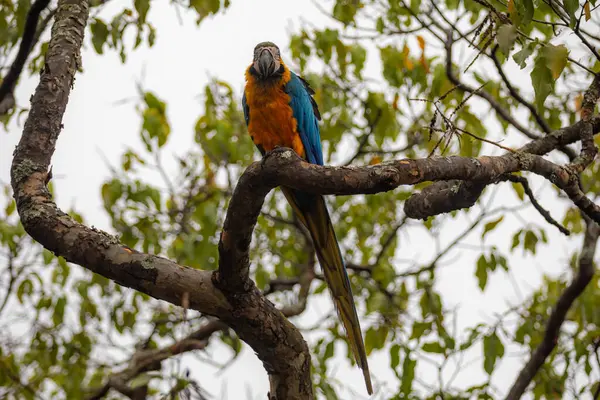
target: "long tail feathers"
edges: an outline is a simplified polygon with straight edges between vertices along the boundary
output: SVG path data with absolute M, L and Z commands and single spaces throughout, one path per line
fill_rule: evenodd
M 331 291 L 336 309 L 346 331 L 350 345 L 356 361 L 363 372 L 368 393 L 372 395 L 373 391 L 366 353 L 362 336 L 359 319 L 355 307 L 349 279 L 343 261 L 334 230 L 326 205 L 322 196 L 296 192 L 290 189 L 282 188 L 284 194 L 300 220 L 310 232 L 325 279 Z

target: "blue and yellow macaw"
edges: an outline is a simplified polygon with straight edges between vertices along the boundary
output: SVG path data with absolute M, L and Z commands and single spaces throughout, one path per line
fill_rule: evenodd
M 253 61 L 246 71 L 246 84 L 242 101 L 243 109 L 248 129 L 253 141 L 263 156 L 276 147 L 289 147 L 310 163 L 323 165 L 323 158 L 318 121 L 321 117 L 316 103 L 312 96 L 314 92 L 305 80 L 289 70 L 282 60 L 279 48 L 272 42 L 262 42 L 255 47 Z M 366 354 L 359 321 L 354 302 L 349 280 L 336 237 L 325 202 L 322 196 L 282 187 L 282 191 L 302 224 L 307 228 L 311 235 L 322 270 L 333 297 L 334 303 L 347 333 L 350 346 L 358 365 L 363 371 L 368 393 L 372 394 L 372 387 Z

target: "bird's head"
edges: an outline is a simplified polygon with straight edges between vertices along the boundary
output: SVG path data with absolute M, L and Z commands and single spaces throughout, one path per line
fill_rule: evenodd
M 262 42 L 257 44 L 254 50 L 253 63 L 250 70 L 260 79 L 266 80 L 275 76 L 279 76 L 284 72 L 284 68 L 279 49 L 273 42 Z

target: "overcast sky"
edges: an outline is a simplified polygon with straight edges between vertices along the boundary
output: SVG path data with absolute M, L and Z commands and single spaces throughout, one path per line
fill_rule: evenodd
M 121 100 L 137 98 L 136 85 L 140 80 L 145 89 L 153 91 L 168 103 L 168 114 L 172 129 L 168 150 L 176 154 L 184 153 L 193 141 L 193 128 L 201 109 L 201 91 L 211 76 L 231 83 L 241 96 L 245 67 L 250 63 L 254 46 L 261 41 L 273 41 L 281 47 L 284 59 L 290 61 L 287 45 L 290 33 L 298 31 L 305 20 L 318 28 L 332 23 L 308 0 L 286 2 L 271 0 L 234 0 L 226 14 L 205 20 L 198 28 L 194 21 L 194 15 L 183 13 L 183 24 L 179 23 L 175 10 L 166 0 L 154 1 L 150 19 L 157 29 L 157 40 L 153 49 L 142 48 L 130 53 L 126 64 L 122 65 L 117 54 L 111 51 L 102 56 L 96 55 L 87 39 L 83 55 L 84 72 L 77 77 L 64 120 L 65 128 L 61 134 L 53 160 L 57 201 L 61 208 L 74 207 L 83 214 L 89 224 L 110 231 L 99 193 L 100 184 L 110 175 L 103 158 L 116 164 L 127 147 L 140 148 L 139 133 L 140 121 L 134 110 L 135 101 L 115 104 Z M 512 274 L 497 272 L 490 277 L 490 287 L 482 295 L 473 277 L 477 252 L 465 252 L 457 263 L 459 253 L 448 256 L 448 268 L 440 268 L 437 285 L 449 308 L 458 308 L 457 330 L 481 321 L 492 322 L 494 314 L 520 302 L 539 285 L 543 272 L 559 273 L 564 270 L 569 249 L 580 243 L 580 239 L 569 242 L 552 227 L 546 226 L 553 247 L 547 247 L 534 259 L 517 251 L 511 258 Z M 250 387 L 255 399 L 264 399 L 268 384 L 265 372 L 252 350 L 245 346 L 244 355 L 222 373 L 216 374 L 214 368 L 192 360 L 188 361 L 203 387 L 220 399 L 247 398 L 245 386 Z M 12 123 L 8 134 L 0 133 L 0 181 L 8 182 L 12 152 L 19 139 L 22 127 Z M 361 394 L 366 394 L 360 370 L 335 358 L 330 373 L 333 378 L 343 381 Z M 415 233 L 412 237 L 401 236 L 401 258 L 426 257 L 432 252 L 427 237 Z M 390 370 L 388 356 L 383 352 L 369 357 L 374 381 L 396 388 L 396 379 Z M 494 382 L 503 392 L 507 390 L 523 360 L 514 354 L 500 364 Z M 509 221 L 487 238 L 502 250 L 507 250 L 519 220 L 509 216 Z M 475 359 L 470 368 L 463 371 L 454 383 L 461 386 L 483 382 L 482 359 Z M 330 312 L 330 302 L 309 302 L 309 313 L 293 322 L 306 326 L 324 312 Z M 38 82 L 38 75 L 21 79 L 16 96 L 19 104 L 25 105 Z M 441 232 L 443 240 L 450 241 L 477 213 L 451 221 L 451 225 Z M 562 218 L 562 205 L 555 200 L 555 191 L 545 189 L 540 192 L 546 207 Z M 505 184 L 498 193 L 497 204 L 515 205 L 517 200 Z M 525 219 L 545 224 L 532 208 L 521 214 Z M 372 61 L 367 68 L 368 75 L 378 76 L 377 62 Z M 104 12 L 108 16 L 123 4 L 114 1 Z M 471 244 L 477 245 L 481 238 L 477 231 L 472 237 Z M 526 79 L 527 75 L 516 68 L 514 73 Z

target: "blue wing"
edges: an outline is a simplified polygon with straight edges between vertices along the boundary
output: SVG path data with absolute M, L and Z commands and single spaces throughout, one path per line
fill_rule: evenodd
M 247 103 L 245 92 L 245 90 L 244 89 L 242 100 L 242 106 L 244 114 L 245 121 L 248 126 L 249 123 L 250 115 L 249 111 L 249 107 Z
M 293 111 L 293 115 L 297 122 L 297 128 L 305 149 L 307 161 L 314 164 L 323 165 L 323 158 L 318 121 L 321 117 L 316 103 L 312 97 L 313 91 L 305 80 L 291 72 L 291 77 L 284 89 L 286 93 L 290 96 L 290 105 Z

